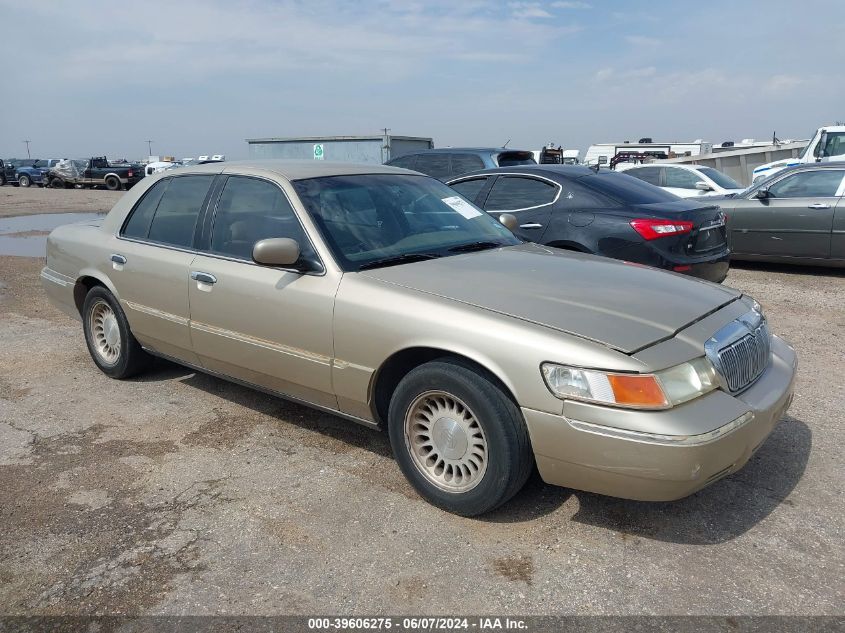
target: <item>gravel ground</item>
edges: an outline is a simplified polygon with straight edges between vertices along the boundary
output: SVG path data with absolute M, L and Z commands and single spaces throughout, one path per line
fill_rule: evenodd
M 60 189 L 42 188 L 34 186 L 27 188 L 16 187 L 8 185 L 0 187 L 0 218 L 12 216 L 65 212 L 107 212 L 125 192 L 119 191 L 110 191 L 103 189 Z
M 478 520 L 444 514 L 421 500 L 405 481 L 391 457 L 386 435 L 163 362 L 141 379 L 113 382 L 96 370 L 85 349 L 80 325 L 48 306 L 38 282 L 41 258 L 0 257 L 0 562 L 0 604 L 6 614 L 463 614 L 842 614 L 845 595 L 842 504 L 845 403 L 845 271 L 754 265 L 734 268 L 726 283 L 754 295 L 765 307 L 773 329 L 797 346 L 801 362 L 795 405 L 744 469 L 685 500 L 672 503 L 638 503 L 546 486 L 536 476 L 513 502 Z

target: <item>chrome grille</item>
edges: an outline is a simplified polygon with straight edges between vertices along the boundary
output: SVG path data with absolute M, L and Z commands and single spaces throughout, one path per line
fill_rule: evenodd
M 756 380 L 769 363 L 770 353 L 770 336 L 766 321 L 762 319 L 757 328 L 726 346 L 717 351 L 718 365 L 720 371 L 726 382 L 729 391 L 736 392 L 743 390 Z

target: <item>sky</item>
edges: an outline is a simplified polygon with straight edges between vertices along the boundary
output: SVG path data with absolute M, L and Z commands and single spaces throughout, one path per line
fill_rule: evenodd
M 304 0 L 45 1 L 0 0 L 0 157 L 26 157 L 25 140 L 31 140 L 32 157 L 110 156 L 137 159 L 147 156 L 147 139 L 152 140 L 152 153 L 180 157 L 225 153 L 230 160 L 248 156 L 246 138 L 372 134 L 387 126 L 392 134 L 433 137 L 436 146 L 495 145 L 537 150 L 548 142 L 583 151 L 590 144 L 652 137 L 657 141 L 728 140 L 808 137 L 816 127 L 845 119 L 845 0 L 561 0 L 496 2 L 481 0 Z

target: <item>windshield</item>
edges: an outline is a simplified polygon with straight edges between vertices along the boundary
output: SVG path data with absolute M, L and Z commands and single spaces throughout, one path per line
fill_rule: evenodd
M 446 256 L 477 249 L 518 244 L 519 240 L 508 229 L 436 179 L 423 176 L 391 174 L 371 174 L 324 177 L 292 182 L 299 198 L 315 222 L 341 268 L 347 272 L 427 258 Z
M 814 131 L 810 138 L 810 142 L 804 147 L 799 156 L 799 159 L 804 159 L 807 154 L 810 147 L 814 145 L 814 142 L 818 131 Z
M 700 167 L 698 171 L 708 177 L 719 186 L 725 189 L 743 189 L 741 185 L 725 174 L 713 168 L 707 167 Z

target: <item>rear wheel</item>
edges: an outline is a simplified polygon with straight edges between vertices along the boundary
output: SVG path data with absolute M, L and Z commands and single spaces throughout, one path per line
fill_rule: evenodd
M 21 174 L 18 178 L 18 182 L 21 187 L 27 187 L 31 186 L 32 182 L 29 176 L 25 174 Z
M 111 191 L 115 191 L 119 190 L 121 185 L 120 181 L 117 177 L 113 176 L 108 176 L 105 180 L 105 184 L 107 189 Z
M 130 331 L 125 315 L 118 302 L 108 290 L 101 286 L 96 286 L 87 293 L 83 306 L 82 316 L 85 339 L 90 355 L 101 371 L 112 378 L 123 379 L 138 374 L 147 367 L 150 357 L 141 347 Z
M 457 360 L 445 359 L 427 363 L 413 370 L 401 380 L 391 400 L 388 418 L 388 428 L 394 455 L 404 474 L 420 494 L 430 502 L 450 512 L 466 516 L 478 515 L 502 505 L 522 488 L 533 467 L 533 456 L 526 427 L 520 409 L 495 382 L 470 365 Z

